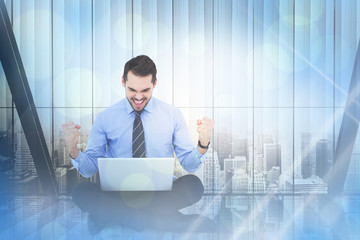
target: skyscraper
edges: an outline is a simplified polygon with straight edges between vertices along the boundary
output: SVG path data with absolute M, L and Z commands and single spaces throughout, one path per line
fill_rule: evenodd
M 219 181 L 220 165 L 218 160 L 218 156 L 217 151 L 213 153 L 213 149 L 211 148 L 210 147 L 207 154 L 208 158 L 204 163 L 203 170 L 203 181 L 205 192 L 210 192 L 214 190 L 214 192 L 218 192 L 220 189 Z
M 311 138 L 311 133 L 301 133 L 301 173 L 304 179 L 310 177 L 315 174 L 314 173 L 313 169 L 315 168 L 315 162 L 314 149 Z
M 224 161 L 224 169 L 225 187 L 225 192 L 231 192 L 232 188 L 232 184 L 233 168 L 233 162 L 234 164 L 233 158 L 232 160 L 230 155 L 229 158 L 225 158 Z
M 248 139 L 246 138 L 235 138 L 234 140 L 233 138 L 231 145 L 232 143 L 232 151 L 231 155 L 234 156 L 243 156 L 245 157 L 247 162 L 249 161 L 248 146 Z
M 231 153 L 231 148 L 232 134 L 230 133 L 222 132 L 220 133 L 216 133 L 216 138 L 218 139 L 215 143 L 216 145 L 214 146 L 218 153 L 218 159 L 221 169 L 224 169 L 224 159 L 228 157 Z
M 252 171 L 254 170 L 250 171 L 250 175 L 248 177 L 248 190 L 251 192 L 253 189 L 254 193 L 264 193 L 266 189 L 266 182 L 265 178 L 264 173 L 257 170 Z
M 324 180 L 324 179 L 328 173 L 330 168 L 329 159 L 328 140 L 324 139 L 320 139 L 316 144 L 316 175 L 320 177 L 320 178 Z
M 235 193 L 248 193 L 248 177 L 246 173 L 245 169 L 235 169 L 234 172 L 234 174 L 232 178 L 232 192 Z
M 28 172 L 31 176 L 36 175 L 36 169 L 27 143 L 24 132 L 20 131 L 16 133 L 15 133 L 17 137 L 16 140 L 17 140 L 15 152 L 15 167 L 16 171 L 24 171 Z
M 232 191 L 234 182 L 233 183 L 233 178 L 235 170 L 239 169 L 243 170 L 246 175 L 246 157 L 244 156 L 235 156 L 235 158 L 231 158 L 231 156 L 229 156 L 229 158 L 224 159 L 224 169 L 225 175 L 224 173 L 225 181 L 225 186 L 226 186 L 225 190 L 226 192 L 230 192 Z M 235 177 L 236 180 L 240 179 L 237 177 Z
M 246 157 L 244 156 L 235 156 L 234 161 L 234 169 L 242 169 L 246 170 L 246 163 L 247 165 Z
M 264 154 L 265 166 L 266 166 L 265 170 L 268 171 L 272 169 L 272 167 L 276 166 L 280 167 L 280 174 L 281 172 L 281 145 L 276 143 L 273 143 L 269 144 L 265 144 L 264 147 Z

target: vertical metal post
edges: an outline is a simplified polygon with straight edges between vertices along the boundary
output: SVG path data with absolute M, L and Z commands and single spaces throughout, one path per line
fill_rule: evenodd
M 358 46 L 350 84 L 343 116 L 335 152 L 333 167 L 331 173 L 328 183 L 328 190 L 329 194 L 333 195 L 337 195 L 343 193 L 343 189 L 352 155 L 355 142 L 358 130 L 360 118 L 360 40 Z

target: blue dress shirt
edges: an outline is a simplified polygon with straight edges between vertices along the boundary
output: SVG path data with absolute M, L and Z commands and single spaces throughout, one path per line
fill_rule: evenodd
M 160 158 L 164 157 L 173 157 L 173 149 L 183 168 L 189 172 L 193 172 L 201 167 L 206 158 L 206 154 L 199 153 L 196 146 L 194 146 L 183 116 L 179 109 L 172 106 L 153 97 L 152 96 L 141 115 L 141 118 L 145 134 L 145 145 L 146 157 L 156 157 Z M 94 175 L 98 170 L 98 164 L 97 159 L 105 157 L 112 158 L 132 158 L 132 138 L 133 124 L 135 117 L 135 112 L 126 97 L 120 101 L 98 114 L 93 124 L 86 150 L 83 152 L 79 150 L 79 156 L 75 159 L 71 159 L 73 166 L 79 171 L 81 175 L 88 178 Z

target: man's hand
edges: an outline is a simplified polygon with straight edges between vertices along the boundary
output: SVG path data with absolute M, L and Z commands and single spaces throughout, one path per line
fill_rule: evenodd
M 197 126 L 198 124 L 197 131 L 199 134 L 199 140 L 201 144 L 201 145 L 206 146 L 208 145 L 211 139 L 212 132 L 215 124 L 215 121 L 207 117 L 205 117 L 201 120 L 197 120 Z M 199 152 L 203 154 L 204 153 L 206 152 L 206 149 L 201 149 L 203 148 L 198 147 Z
M 81 126 L 77 124 L 75 124 L 71 121 L 61 125 L 62 130 L 64 133 L 65 138 L 65 142 L 71 157 L 75 159 L 78 155 L 78 147 L 77 149 L 78 138 L 80 135 L 80 131 Z

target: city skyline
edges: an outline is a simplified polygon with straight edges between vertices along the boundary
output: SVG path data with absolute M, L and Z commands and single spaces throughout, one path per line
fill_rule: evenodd
M 255 140 L 254 158 L 252 155 L 252 144 L 248 138 L 235 138 L 232 142 L 224 141 L 216 147 L 212 145 L 207 153 L 208 158 L 201 169 L 194 174 L 199 176 L 205 187 L 205 193 L 216 194 L 233 193 L 238 194 L 265 193 L 269 192 L 286 193 L 317 193 L 322 194 L 327 193 L 326 181 L 331 169 L 332 160 L 331 139 L 313 139 L 312 133 L 301 133 L 301 140 L 302 144 L 301 163 L 294 166 L 296 172 L 288 169 L 281 170 L 291 159 L 282 159 L 283 153 L 280 142 L 273 136 L 266 134 Z M 52 161 L 62 194 L 69 193 L 68 186 L 74 186 L 77 181 L 83 179 L 77 171 L 72 166 L 61 131 L 58 129 L 55 134 L 59 137 L 55 140 L 54 151 L 51 151 L 51 141 L 48 137 L 47 144 L 52 155 Z M 15 133 L 15 161 L 12 169 L 18 181 L 32 182 L 37 178 L 34 164 L 23 133 L 20 131 Z M 82 134 L 78 146 L 83 152 L 86 148 L 86 143 L 90 134 Z M 351 184 L 348 180 L 344 188 L 353 191 L 358 189 Z M 357 169 L 352 169 L 349 175 L 349 179 L 356 179 Z M 187 173 L 180 167 L 179 172 L 173 174 L 180 176 Z M 90 181 L 98 181 L 95 175 Z M 33 184 L 39 187 L 38 182 Z M 354 157 L 359 153 L 354 152 Z M 3 147 L 5 141 L 1 141 Z M 49 134 L 45 131 L 45 136 Z

